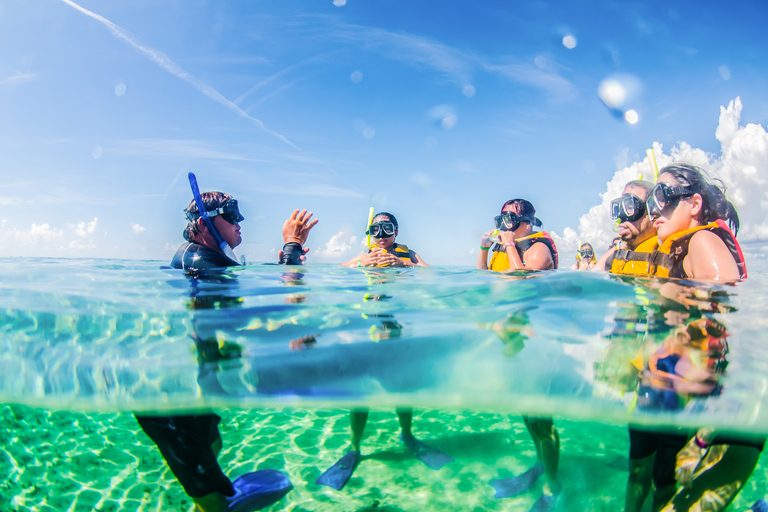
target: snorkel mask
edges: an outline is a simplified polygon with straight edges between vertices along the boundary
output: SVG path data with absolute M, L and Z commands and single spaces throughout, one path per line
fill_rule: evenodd
M 523 216 L 519 216 L 510 212 L 503 212 L 503 213 L 495 217 L 494 218 L 496 229 L 504 231 L 515 231 L 522 222 L 528 222 L 534 226 L 541 226 L 541 222 L 537 217 Z
M 216 209 L 206 211 L 207 215 L 212 218 L 219 215 L 226 221 L 231 224 L 238 224 L 244 220 L 244 218 L 239 211 L 237 200 L 230 198 L 223 205 Z M 200 217 L 199 211 L 197 212 L 188 212 L 186 215 L 187 219 L 192 222 L 196 220 Z
M 376 238 L 383 238 L 392 236 L 395 234 L 396 228 L 393 222 L 389 221 L 382 221 L 375 223 L 371 224 L 365 234 L 372 236 Z
M 655 219 L 659 217 L 665 208 L 683 197 L 690 197 L 695 193 L 691 187 L 674 187 L 666 183 L 661 182 L 654 185 L 649 194 L 646 204 L 648 212 L 651 218 Z
M 194 173 L 189 172 L 188 177 L 193 196 L 198 209 L 195 219 L 202 218 L 208 230 L 214 238 L 215 241 L 224 254 L 236 264 L 240 264 L 233 250 L 223 238 L 214 225 L 202 199 Z M 237 202 L 233 200 L 234 202 L 234 207 L 237 212 L 237 217 L 233 217 L 234 213 L 231 209 L 226 213 L 232 218 L 238 218 L 237 222 L 244 220 L 237 210 Z M 223 214 L 223 209 L 229 201 L 223 206 L 216 210 L 217 214 Z M 188 219 L 191 220 L 190 215 L 186 215 Z M 222 213 L 218 213 L 218 210 L 222 210 Z
M 619 198 L 612 200 L 610 204 L 611 218 L 623 222 L 633 222 L 642 218 L 646 212 L 646 203 L 633 194 L 624 194 Z
M 585 260 L 590 261 L 594 259 L 595 257 L 594 250 L 590 248 L 586 248 L 588 249 L 579 250 L 577 254 L 577 258 L 581 260 Z

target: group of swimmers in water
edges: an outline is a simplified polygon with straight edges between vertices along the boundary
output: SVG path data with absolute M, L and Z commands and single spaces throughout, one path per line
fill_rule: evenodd
M 611 215 L 619 227 L 617 243 L 597 259 L 590 244 L 581 244 L 574 268 L 626 276 L 680 278 L 730 284 L 747 277 L 746 265 L 736 237 L 739 226 L 738 213 L 725 196 L 724 187 L 695 166 L 677 162 L 662 169 L 655 184 L 640 180 L 628 182 L 621 197 L 611 201 Z M 626 512 L 639 511 L 653 486 L 653 511 L 717 511 L 725 509 L 740 491 L 757 462 L 765 439 L 732 437 L 707 428 L 689 432 L 676 432 L 630 426 L 630 463 L 625 506 Z M 292 487 L 286 476 L 274 470 L 255 471 L 232 481 L 224 474 L 216 459 L 222 444 L 218 428 L 221 418 L 213 413 L 166 416 L 136 415 L 141 427 L 157 445 L 170 468 L 200 512 L 243 512 L 256 509 L 283 496 Z M 198 193 L 195 181 L 193 188 L 194 199 L 185 210 L 188 222 L 183 234 L 186 241 L 175 254 L 170 266 L 185 270 L 191 279 L 205 279 L 201 272 L 239 265 L 230 249 L 241 243 L 240 222 L 244 219 L 233 196 L 220 192 Z M 559 264 L 556 243 L 545 231 L 537 230 L 542 224 L 533 205 L 523 198 L 504 202 L 492 230 L 482 234 L 476 268 L 516 274 L 557 269 Z M 492 480 L 497 499 L 524 493 L 543 475 L 543 491 L 531 511 L 555 510 L 562 485 L 558 482 L 559 436 L 552 418 L 523 417 L 537 450 L 537 462 L 527 471 L 513 478 Z M 429 266 L 412 248 L 396 243 L 399 223 L 393 214 L 383 212 L 372 217 L 366 233 L 371 241 L 366 251 L 342 264 L 349 267 L 396 267 Z M 369 412 L 356 409 L 350 413 L 351 445 L 345 455 L 318 478 L 316 483 L 341 490 L 361 460 L 361 441 Z M 295 210 L 282 227 L 284 245 L 278 256 L 281 264 L 300 265 L 305 261 L 307 237 L 317 221 L 311 212 Z M 454 459 L 416 439 L 411 432 L 412 410 L 397 409 L 403 443 L 424 463 L 436 470 Z M 650 368 L 660 376 L 665 363 L 672 380 L 681 356 L 656 355 Z M 659 401 L 658 394 L 646 379 L 653 375 L 646 362 L 638 366 L 637 382 L 647 383 L 644 397 Z M 679 329 L 669 339 L 680 336 L 685 334 Z

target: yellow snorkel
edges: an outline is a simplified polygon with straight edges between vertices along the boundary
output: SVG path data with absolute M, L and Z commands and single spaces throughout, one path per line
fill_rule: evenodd
M 370 226 L 371 226 L 374 214 L 374 207 L 370 207 L 368 219 L 366 227 L 367 238 L 366 239 L 366 244 L 370 249 L 371 243 Z
M 654 183 L 658 179 L 659 171 L 655 156 L 653 149 L 648 149 L 646 152 L 648 157 L 651 168 Z

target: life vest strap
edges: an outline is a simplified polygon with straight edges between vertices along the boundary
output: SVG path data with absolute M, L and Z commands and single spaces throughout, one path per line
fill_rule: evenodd
M 619 249 L 615 251 L 614 259 L 621 261 L 631 261 L 650 262 L 652 253 L 644 252 L 638 252 L 627 249 Z

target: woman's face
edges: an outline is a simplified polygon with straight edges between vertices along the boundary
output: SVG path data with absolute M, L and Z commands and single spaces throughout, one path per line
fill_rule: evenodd
M 698 225 L 692 211 L 693 205 L 691 197 L 681 197 L 673 201 L 661 210 L 660 216 L 653 221 L 653 226 L 656 228 L 659 241 L 661 244 L 670 236 L 677 232 L 685 230 Z M 657 183 L 666 183 L 674 187 L 681 186 L 678 181 L 672 174 L 664 173 L 659 176 Z
M 393 246 L 396 237 L 398 232 L 399 231 L 395 230 L 394 234 L 390 236 L 386 236 L 376 237 L 371 236 L 371 245 L 375 245 L 384 249 L 388 249 Z M 378 216 L 374 218 L 372 223 L 383 222 L 392 222 L 387 216 Z M 383 231 L 380 235 L 384 235 Z
M 521 222 L 517 229 L 514 230 L 515 236 L 517 238 L 526 235 L 531 226 L 529 222 Z M 518 205 L 514 204 L 510 204 L 503 207 L 502 212 L 509 212 L 515 215 L 519 215 Z

